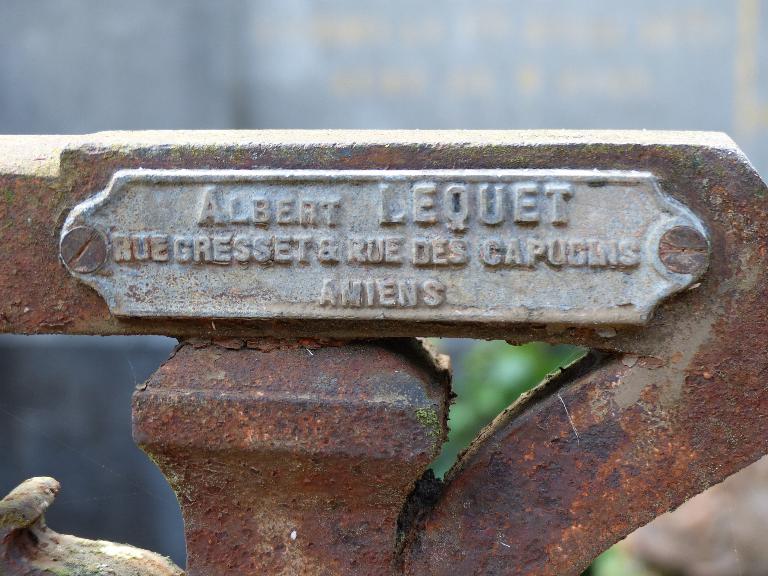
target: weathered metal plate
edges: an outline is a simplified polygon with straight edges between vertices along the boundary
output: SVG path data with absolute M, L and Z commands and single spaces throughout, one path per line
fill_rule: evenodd
M 702 223 L 686 207 L 664 195 L 652 173 L 627 171 L 545 170 L 125 170 L 116 173 L 106 190 L 75 208 L 62 228 L 61 257 L 74 275 L 97 290 L 117 316 L 267 319 L 400 319 L 451 322 L 531 322 L 575 324 L 643 324 L 661 299 L 692 284 L 706 268 L 710 245 Z

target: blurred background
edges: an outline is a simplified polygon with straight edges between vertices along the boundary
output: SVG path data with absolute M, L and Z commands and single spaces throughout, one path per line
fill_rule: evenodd
M 609 0 L 250 0 L 0 0 L 0 134 L 75 133 L 120 129 L 267 128 L 608 128 L 722 130 L 732 135 L 764 176 L 768 174 L 768 0 L 646 0 L 638 3 Z M 184 544 L 178 506 L 164 479 L 130 440 L 130 394 L 168 355 L 176 342 L 167 338 L 0 337 L 0 494 L 32 475 L 54 475 L 64 488 L 48 517 L 58 531 L 136 544 L 168 555 L 184 564 Z M 602 556 L 590 570 L 601 576 L 715 576 L 768 574 L 768 465 L 762 461 L 735 478 L 660 519 Z M 547 373 L 580 354 L 580 350 L 534 344 L 516 349 L 503 343 L 444 340 L 437 344 L 454 358 L 457 401 L 451 412 L 451 441 L 434 466 L 439 475 L 483 425 Z

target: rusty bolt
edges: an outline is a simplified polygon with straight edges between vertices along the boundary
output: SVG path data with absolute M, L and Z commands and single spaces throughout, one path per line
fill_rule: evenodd
M 107 244 L 104 235 L 96 229 L 88 226 L 82 226 L 71 229 L 62 239 L 60 249 L 61 258 L 70 270 L 79 273 L 91 273 L 99 269 L 106 262 L 107 252 Z
M 697 276 L 708 267 L 709 249 L 706 238 L 696 229 L 686 226 L 677 226 L 665 232 L 659 242 L 659 256 L 661 261 L 668 270 L 672 272 Z

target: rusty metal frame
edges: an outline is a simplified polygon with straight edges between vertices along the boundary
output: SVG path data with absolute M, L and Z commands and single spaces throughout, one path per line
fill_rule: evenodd
M 396 132 L 258 132 L 250 133 L 113 133 L 74 138 L 0 137 L 0 331 L 22 333 L 163 334 L 183 337 L 254 339 L 261 336 L 366 338 L 382 336 L 454 335 L 503 338 L 514 343 L 536 340 L 575 343 L 599 351 L 539 388 L 500 416 L 462 457 L 443 485 L 429 483 L 429 490 L 414 492 L 407 504 L 407 522 L 401 522 L 401 542 L 391 541 L 392 571 L 410 574 L 579 574 L 594 557 L 624 535 L 768 453 L 768 217 L 765 200 L 768 189 L 732 140 L 718 134 L 635 132 Z M 383 322 L 373 330 L 347 322 L 258 322 L 175 320 L 120 320 L 110 316 L 102 299 L 67 273 L 58 256 L 59 230 L 70 208 L 103 187 L 117 169 L 142 168 L 321 168 L 325 169 L 548 168 L 646 170 L 654 173 L 667 193 L 690 208 L 706 224 L 712 243 L 709 269 L 698 285 L 662 304 L 647 327 L 609 330 L 585 326 L 497 325 L 469 324 L 461 328 L 434 322 Z

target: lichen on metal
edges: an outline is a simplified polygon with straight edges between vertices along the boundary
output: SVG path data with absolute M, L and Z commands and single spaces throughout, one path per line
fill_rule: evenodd
M 108 574 L 114 576 L 183 576 L 183 571 L 166 558 L 157 554 L 131 546 L 104 541 L 95 541 L 57 533 L 47 526 L 44 519 L 44 513 L 53 502 L 61 487 L 55 479 L 47 477 L 37 477 L 26 480 L 0 501 L 0 576 L 98 576 Z

